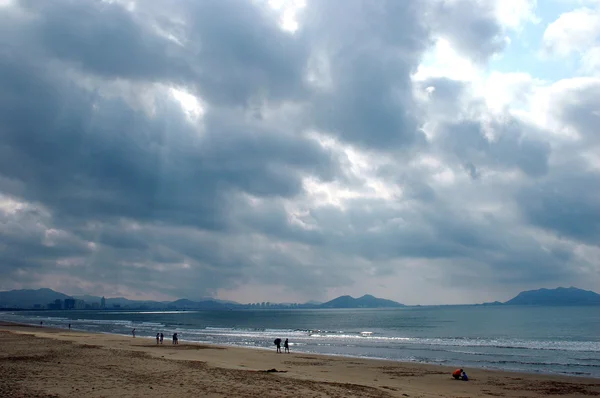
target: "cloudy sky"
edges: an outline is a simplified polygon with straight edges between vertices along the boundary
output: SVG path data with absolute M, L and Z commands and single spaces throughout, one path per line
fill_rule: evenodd
M 64 292 L 151 299 L 216 297 L 244 302 L 326 300 L 342 294 L 360 295 L 368 293 L 410 304 L 465 303 L 507 299 L 524 289 L 570 285 L 600 291 L 600 49 L 600 1 L 594 0 L 171 0 L 0 0 L 0 289 L 49 287 Z

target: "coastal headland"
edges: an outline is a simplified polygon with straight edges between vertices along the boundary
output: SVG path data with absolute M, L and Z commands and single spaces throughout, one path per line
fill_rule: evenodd
M 187 397 L 413 397 L 537 397 L 558 396 L 567 397 L 600 396 L 600 379 L 517 373 L 468 368 L 469 382 L 451 380 L 450 373 L 454 369 L 442 366 L 297 353 L 278 354 L 274 351 L 195 344 L 183 341 L 178 345 L 172 345 L 168 339 L 161 346 L 151 339 L 107 334 L 98 334 L 0 322 L 0 397 L 60 397 L 75 396 L 98 397 Z

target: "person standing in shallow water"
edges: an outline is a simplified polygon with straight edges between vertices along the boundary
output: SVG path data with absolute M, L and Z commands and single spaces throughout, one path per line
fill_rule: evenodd
M 289 350 L 289 345 L 288 338 L 286 338 L 284 342 L 284 351 L 287 353 L 291 352 Z
M 160 338 L 160 334 L 158 332 L 156 335 L 156 343 L 158 346 Z
M 163 344 L 164 334 L 162 333 L 160 333 L 160 344 Z
M 134 328 L 131 333 L 132 333 L 133 338 L 137 337 L 136 336 L 135 333 L 136 329 Z

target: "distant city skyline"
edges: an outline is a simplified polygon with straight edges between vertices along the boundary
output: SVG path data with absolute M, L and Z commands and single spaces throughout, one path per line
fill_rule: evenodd
M 277 309 L 324 309 L 347 308 L 403 308 L 405 304 L 372 295 L 364 295 L 360 297 L 353 297 L 349 295 L 340 296 L 326 302 L 310 301 L 302 303 L 261 302 L 249 303 L 241 303 L 208 298 L 197 301 L 182 298 L 171 301 L 156 301 L 152 300 L 142 301 L 129 300 L 122 297 L 112 298 L 98 297 L 86 295 L 73 297 L 45 288 L 36 290 L 22 290 L 0 291 L 0 309 L 69 310 L 118 310 L 122 309 L 143 310 L 218 310 Z M 468 304 L 466 306 L 531 305 L 554 306 L 593 306 L 600 305 L 600 294 L 593 291 L 581 289 L 574 287 L 560 287 L 553 289 L 543 288 L 521 292 L 510 300 Z M 456 306 L 462 304 L 448 303 L 438 305 Z M 48 304 L 39 304 L 49 300 Z
M 72 294 L 159 300 L 215 298 L 240 302 L 303 302 L 369 294 L 407 304 L 466 304 L 509 299 L 524 290 L 570 285 L 592 290 L 600 286 L 600 40 L 600 3 L 594 0 L 428 1 L 367 0 L 77 1 L 36 1 L 0 0 L 0 132 L 0 290 L 47 287 Z

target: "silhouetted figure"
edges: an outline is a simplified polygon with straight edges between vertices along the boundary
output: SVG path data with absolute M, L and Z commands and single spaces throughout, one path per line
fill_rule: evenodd
M 68 327 L 69 331 L 71 329 L 71 325 L 69 322 Z
M 291 352 L 289 350 L 289 345 L 288 338 L 286 338 L 284 342 L 284 351 L 287 353 Z
M 43 327 L 43 321 L 40 321 L 40 327 Z
M 156 335 L 156 343 L 158 346 L 160 338 L 160 334 L 158 332 Z
M 162 333 L 160 333 L 160 344 L 163 344 L 164 334 Z
M 133 338 L 137 337 L 136 336 L 136 332 L 135 334 L 136 330 L 135 328 L 134 328 L 131 333 L 132 333 Z
M 178 333 L 174 333 L 172 339 L 173 337 L 173 344 L 178 344 Z
M 281 353 L 281 340 L 280 338 L 276 338 L 274 341 L 274 345 L 275 344 L 277 348 L 276 352 L 279 353 Z

